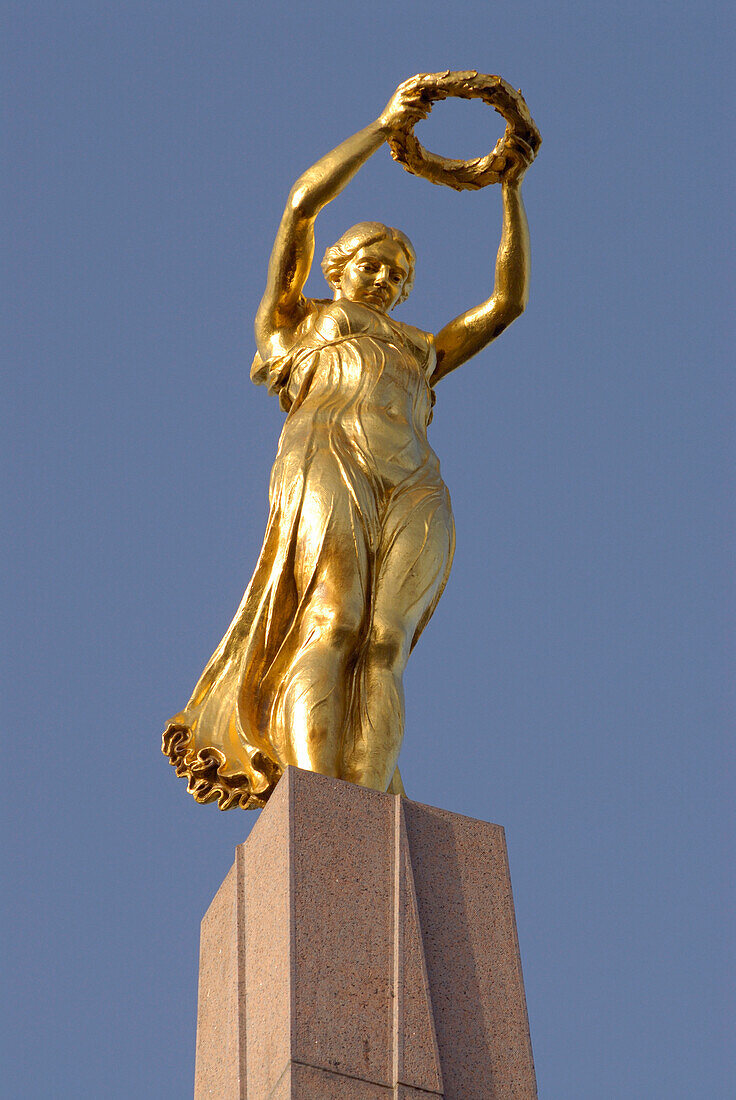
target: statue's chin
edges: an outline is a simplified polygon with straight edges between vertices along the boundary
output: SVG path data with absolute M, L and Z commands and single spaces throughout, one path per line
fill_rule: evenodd
M 383 298 L 367 295 L 362 297 L 359 299 L 354 299 L 360 304 L 367 305 L 382 312 L 387 312 L 387 302 Z

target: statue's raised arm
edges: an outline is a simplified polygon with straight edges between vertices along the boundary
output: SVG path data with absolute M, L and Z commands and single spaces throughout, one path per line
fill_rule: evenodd
M 502 236 L 496 260 L 495 281 L 492 295 L 480 305 L 463 313 L 447 324 L 438 334 L 436 340 L 437 364 L 431 380 L 433 384 L 476 354 L 505 330 L 524 310 L 528 301 L 530 266 L 530 250 L 528 225 L 521 193 L 521 180 L 534 155 L 532 150 L 520 138 L 509 149 L 509 166 L 502 180 L 503 212 Z
M 293 342 L 296 329 L 304 317 L 306 307 L 302 292 L 310 271 L 314 253 L 314 222 L 322 208 L 340 193 L 360 168 L 397 128 L 414 123 L 425 116 L 430 107 L 421 97 L 420 77 L 414 77 L 399 86 L 384 110 L 376 120 L 329 152 L 299 177 L 291 189 L 278 231 L 269 264 L 266 288 L 255 318 L 255 335 L 259 354 L 264 361 L 275 354 L 283 354 Z

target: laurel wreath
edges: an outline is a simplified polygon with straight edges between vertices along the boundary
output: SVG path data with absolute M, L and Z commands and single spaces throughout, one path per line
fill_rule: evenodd
M 507 122 L 506 130 L 491 152 L 485 156 L 467 160 L 446 158 L 426 150 L 413 133 L 414 124 L 410 123 L 393 131 L 388 140 L 392 157 L 408 171 L 439 185 L 445 185 L 457 190 L 476 190 L 501 180 L 512 158 L 511 152 L 516 138 L 525 143 L 535 157 L 541 144 L 541 136 L 521 93 L 497 75 L 480 74 L 476 71 L 446 71 L 438 74 L 427 74 L 421 85 L 421 97 L 429 104 L 451 97 L 469 99 L 478 98 L 496 109 Z

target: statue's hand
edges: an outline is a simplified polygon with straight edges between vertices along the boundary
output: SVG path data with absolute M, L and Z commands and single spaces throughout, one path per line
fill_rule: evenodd
M 507 185 L 518 186 L 535 157 L 535 152 L 527 142 L 517 134 L 512 134 L 506 147 L 507 165 L 503 172 L 501 183 Z
M 424 79 L 424 74 L 418 74 L 402 83 L 397 89 L 379 118 L 379 122 L 384 130 L 389 133 L 399 128 L 410 126 L 428 116 L 432 104 L 422 96 L 422 83 Z

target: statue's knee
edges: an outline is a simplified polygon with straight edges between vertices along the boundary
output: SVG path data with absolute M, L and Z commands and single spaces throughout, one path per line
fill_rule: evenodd
M 319 644 L 328 651 L 349 657 L 360 644 L 363 638 L 364 608 L 357 605 L 345 604 L 339 607 L 331 608 L 320 607 L 309 616 L 307 627 L 312 636 L 319 639 Z
M 403 624 L 386 615 L 374 616 L 369 639 L 369 648 L 371 660 L 382 667 L 394 672 L 401 671 L 406 663 L 409 650 L 408 639 Z

